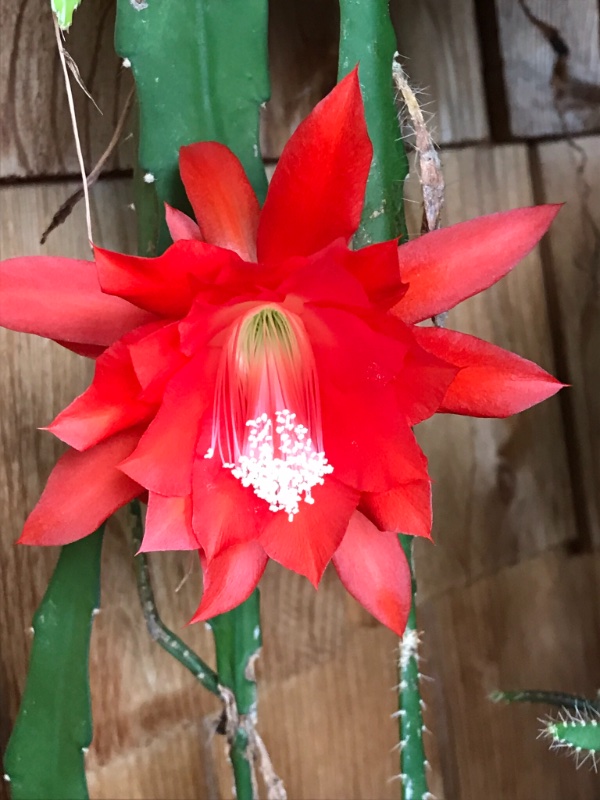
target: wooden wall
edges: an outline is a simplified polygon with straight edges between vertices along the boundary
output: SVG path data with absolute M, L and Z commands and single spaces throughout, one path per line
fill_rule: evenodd
M 528 0 L 529 17 L 519 0 L 391 1 L 400 50 L 413 81 L 421 87 L 441 143 L 447 184 L 446 223 L 533 202 L 567 202 L 547 239 L 507 280 L 452 312 L 447 324 L 502 344 L 554 371 L 573 387 L 537 408 L 505 421 L 438 418 L 418 431 L 435 479 L 436 546 L 418 543 L 419 623 L 424 629 L 428 740 L 434 794 L 447 800 L 594 800 L 600 793 L 598 776 L 549 751 L 536 737 L 543 708 L 493 706 L 486 697 L 492 689 L 532 687 L 594 694 L 600 681 L 600 164 L 598 5 L 592 0 Z M 271 565 L 263 581 L 264 651 L 259 670 L 261 731 L 293 800 L 397 798 L 394 708 L 395 640 L 345 595 L 333 574 L 327 573 L 318 594 L 302 579 Z M 103 610 L 95 622 L 91 663 L 95 737 L 87 759 L 92 799 L 231 798 L 221 740 L 208 741 L 207 726 L 216 704 L 183 669 L 147 639 L 136 595 L 123 516 L 113 520 L 103 554 Z M 4 747 L 24 683 L 31 618 L 56 560 L 56 552 L 12 547 L 61 447 L 38 429 L 87 384 L 91 365 L 45 341 L 0 331 L 0 446 L 0 747 Z M 74 188 L 77 169 L 46 0 L 20 0 L 4 4 L 0 51 L 0 256 L 39 252 L 84 257 L 87 253 L 82 208 L 40 248 L 37 239 L 56 209 Z M 275 160 L 294 126 L 335 80 L 338 17 L 335 0 L 272 0 L 270 39 L 273 87 L 261 137 L 265 156 Z M 93 165 L 109 140 L 132 78 L 112 52 L 113 0 L 85 0 L 67 43 L 103 116 L 80 94 L 77 105 L 87 163 Z M 94 226 L 99 245 L 134 250 L 128 142 L 123 141 L 108 164 L 110 174 L 93 189 Z M 153 556 L 151 563 L 161 611 L 177 631 L 195 607 L 200 586 L 194 574 L 177 594 L 174 589 L 189 569 L 185 554 Z M 191 645 L 211 658 L 210 636 L 200 625 L 182 632 Z M 570 53 L 559 65 L 542 23 L 555 28 Z

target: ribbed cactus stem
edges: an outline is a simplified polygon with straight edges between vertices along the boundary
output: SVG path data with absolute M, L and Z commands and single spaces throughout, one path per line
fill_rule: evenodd
M 147 554 L 140 551 L 143 535 L 143 526 L 140 502 L 136 500 L 131 505 L 132 531 L 132 548 L 135 555 L 134 562 L 134 567 L 139 598 L 149 634 L 153 640 L 191 672 L 198 681 L 209 691 L 221 698 L 218 676 L 186 643 L 165 625 L 160 616 L 156 604 L 152 584 Z
M 354 238 L 354 246 L 358 247 L 406 235 L 406 227 L 403 210 L 403 192 L 404 180 L 408 172 L 408 162 L 401 137 L 396 110 L 392 77 L 392 66 L 397 43 L 389 12 L 389 0 L 340 0 L 340 46 L 338 75 L 340 79 L 358 64 L 368 130 L 373 146 L 373 157 L 366 192 L 361 225 Z
M 578 768 L 588 761 L 596 771 L 600 760 L 600 713 L 593 709 L 574 712 L 564 709 L 556 719 L 550 718 L 545 721 L 541 734 L 551 741 L 550 749 L 555 750 L 564 750 L 575 757 Z
M 208 624 L 214 635 L 217 662 L 217 670 L 225 702 L 224 732 L 228 740 L 230 758 L 234 775 L 237 800 L 254 800 L 257 794 L 252 737 L 256 720 L 257 698 L 254 664 L 259 654 L 262 642 L 260 620 L 259 591 L 255 590 L 253 594 L 241 605 L 229 612 L 211 619 Z
M 411 567 L 412 583 L 412 605 L 407 626 L 401 641 L 399 651 L 399 708 L 398 712 L 400 739 L 400 766 L 404 800 L 428 800 L 432 797 L 428 791 L 426 772 L 428 765 L 425 756 L 423 741 L 423 733 L 422 700 L 420 690 L 419 655 L 419 633 L 417 627 L 415 602 L 416 586 L 412 564 L 412 537 L 402 535 L 400 539 Z
M 490 701 L 497 703 L 505 702 L 510 703 L 516 702 L 523 703 L 542 704 L 551 705 L 571 711 L 593 711 L 600 712 L 600 699 L 593 700 L 570 693 L 539 690 L 529 690 L 501 691 L 497 690 L 490 694 Z

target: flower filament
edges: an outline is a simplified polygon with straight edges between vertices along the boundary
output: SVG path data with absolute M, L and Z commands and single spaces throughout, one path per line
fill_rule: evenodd
M 302 322 L 293 314 L 273 306 L 267 306 L 246 316 L 234 326 L 221 358 L 216 388 L 211 446 L 205 457 L 210 458 L 218 451 L 223 464 L 246 487 L 252 487 L 256 495 L 267 502 L 271 511 L 286 511 L 290 522 L 299 511 L 300 500 L 313 504 L 312 487 L 324 483 L 324 476 L 333 470 L 323 452 L 320 403 L 317 373 L 311 346 Z

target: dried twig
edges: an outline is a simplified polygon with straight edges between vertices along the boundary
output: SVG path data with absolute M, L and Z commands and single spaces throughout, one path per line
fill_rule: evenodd
M 69 109 L 75 142 L 77 155 L 83 184 L 83 195 L 85 202 L 86 223 L 89 243 L 91 248 L 93 242 L 91 216 L 88 187 L 76 116 L 72 91 L 69 77 L 66 57 L 60 29 L 56 16 L 53 16 L 56 40 L 63 73 L 68 102 Z
M 414 128 L 416 149 L 418 154 L 418 172 L 423 194 L 424 210 L 423 232 L 427 232 L 440 227 L 440 215 L 444 200 L 444 194 L 445 186 L 439 156 L 431 135 L 427 129 L 422 110 L 412 89 L 409 84 L 405 73 L 400 63 L 394 59 L 393 66 L 393 75 L 396 88 L 401 94 Z
M 64 55 L 68 66 L 76 82 L 84 93 L 93 104 L 99 113 L 102 115 L 102 112 L 92 95 L 84 83 L 77 65 L 75 61 L 64 47 Z
M 259 767 L 267 792 L 267 800 L 287 800 L 287 793 L 282 780 L 275 772 L 267 749 L 262 739 L 253 726 L 249 737 L 250 745 L 253 751 L 253 756 Z
M 122 111 L 108 146 L 102 154 L 96 164 L 87 177 L 86 183 L 88 190 L 97 181 L 105 164 L 117 146 L 126 123 L 129 112 L 132 106 L 134 94 L 133 86 L 127 97 Z M 84 187 L 82 187 L 67 198 L 54 215 L 50 223 L 41 236 L 40 244 L 45 244 L 51 232 L 65 222 L 77 204 L 85 195 Z
M 393 75 L 395 86 L 402 97 L 414 129 L 416 150 L 418 155 L 418 173 L 423 195 L 423 217 L 421 229 L 421 233 L 426 233 L 441 227 L 441 211 L 443 206 L 445 194 L 445 184 L 440 160 L 436 146 L 426 124 L 421 107 L 401 65 L 395 57 L 393 64 Z M 446 317 L 446 312 L 433 317 L 434 324 L 439 327 L 443 327 Z
M 245 733 L 247 744 L 244 755 L 250 765 L 254 796 L 258 797 L 257 770 L 259 770 L 267 792 L 267 800 L 287 800 L 287 794 L 283 781 L 275 772 L 270 756 L 266 747 L 256 728 L 255 718 L 252 714 L 240 715 L 238 710 L 234 693 L 227 687 L 220 685 L 220 694 L 223 705 L 223 710 L 214 729 L 215 732 L 225 735 L 229 749 L 233 746 L 236 737 L 241 729 Z

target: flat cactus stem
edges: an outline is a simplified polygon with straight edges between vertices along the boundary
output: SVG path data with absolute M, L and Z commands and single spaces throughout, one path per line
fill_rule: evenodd
M 354 238 L 354 243 L 357 247 L 398 237 L 407 238 L 403 206 L 404 181 L 408 173 L 408 162 L 399 129 L 392 75 L 392 67 L 397 44 L 389 13 L 389 0 L 340 0 L 341 24 L 340 36 L 339 79 L 359 64 L 359 77 L 364 100 L 368 129 L 374 152 L 364 204 L 361 226 Z
M 578 768 L 589 762 L 593 769 L 597 770 L 600 759 L 600 712 L 594 709 L 582 711 L 572 711 L 564 709 L 556 719 L 550 718 L 545 720 L 540 734 L 551 741 L 550 750 L 563 750 L 575 757 Z
M 178 152 L 182 145 L 198 141 L 213 140 L 227 145 L 239 157 L 260 201 L 265 198 L 267 183 L 258 143 L 260 106 L 268 99 L 269 87 L 267 64 L 267 0 L 161 0 L 157 3 L 138 0 L 117 0 L 116 48 L 127 66 L 133 70 L 139 107 L 139 162 L 144 181 L 155 195 L 160 218 L 156 249 L 161 252 L 170 242 L 162 208 L 165 201 L 185 211 L 189 208 L 178 170 Z
M 102 529 L 81 540 L 63 547 L 56 567 L 44 596 L 35 614 L 32 627 L 33 641 L 26 684 L 19 712 L 4 758 L 5 779 L 9 782 L 12 800 L 87 800 L 88 794 L 85 772 L 85 754 L 92 740 L 92 726 L 88 666 L 92 619 L 99 605 Z

